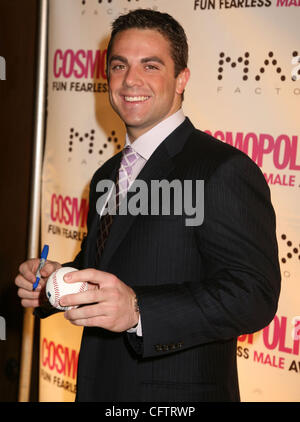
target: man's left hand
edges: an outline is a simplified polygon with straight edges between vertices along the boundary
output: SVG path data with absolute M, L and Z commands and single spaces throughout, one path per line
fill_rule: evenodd
M 135 326 L 138 322 L 139 318 L 139 314 L 136 309 L 135 294 L 133 290 L 118 278 L 112 274 L 98 270 L 92 269 L 87 269 L 69 273 L 64 276 L 64 280 L 68 283 L 79 282 L 88 282 L 88 291 L 63 296 L 60 300 L 61 306 L 81 306 L 64 312 L 65 318 L 75 325 L 82 326 L 99 327 L 116 332 L 123 332 Z

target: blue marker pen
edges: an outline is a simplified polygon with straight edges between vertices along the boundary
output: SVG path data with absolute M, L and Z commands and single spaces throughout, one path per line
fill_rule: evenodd
M 37 287 L 41 278 L 40 272 L 43 267 L 44 266 L 47 259 L 48 254 L 49 250 L 49 246 L 48 245 L 44 245 L 41 255 L 40 261 L 38 269 L 36 273 L 36 280 L 34 284 L 33 285 L 33 292 Z

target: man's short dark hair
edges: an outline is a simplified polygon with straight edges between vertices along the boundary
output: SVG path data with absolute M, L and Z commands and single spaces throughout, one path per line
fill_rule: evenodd
M 185 32 L 181 25 L 171 16 L 169 14 L 147 9 L 137 9 L 127 13 L 129 14 L 119 16 L 113 23 L 111 36 L 107 50 L 107 71 L 109 68 L 109 59 L 114 38 L 119 32 L 134 28 L 141 29 L 155 29 L 169 41 L 171 50 L 171 56 L 174 62 L 175 72 L 175 77 L 177 77 L 180 72 L 187 67 L 188 57 L 188 45 Z

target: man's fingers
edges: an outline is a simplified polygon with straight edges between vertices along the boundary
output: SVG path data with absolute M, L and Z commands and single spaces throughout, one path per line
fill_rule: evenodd
M 80 319 L 86 319 L 100 316 L 104 316 L 107 314 L 106 309 L 106 307 L 101 305 L 97 303 L 92 305 L 82 307 L 69 310 L 65 312 L 65 318 L 71 321 L 74 321 Z
M 98 326 L 113 331 L 119 332 L 124 331 L 138 323 L 138 316 L 134 306 L 134 299 L 135 295 L 132 289 L 124 283 L 113 274 L 93 269 L 86 269 L 84 270 L 76 271 L 65 274 L 64 278 L 66 282 L 87 282 L 89 287 L 88 291 L 63 296 L 60 300 L 61 306 L 72 306 L 85 305 L 65 312 L 65 318 L 69 320 L 72 324 L 87 326 Z
M 91 327 L 101 327 L 106 329 L 110 329 L 110 318 L 106 316 L 101 316 L 103 317 L 98 317 L 82 319 L 70 320 L 70 322 L 74 325 L 78 326 Z
M 109 310 L 105 305 L 101 304 L 93 304 L 95 305 L 84 306 L 80 308 L 73 309 L 66 311 L 64 315 L 66 319 L 70 321 L 72 324 L 80 326 L 99 326 L 104 328 L 108 328 L 112 322 L 112 318 L 109 315 Z
M 83 269 L 85 270 L 81 270 L 72 272 L 65 274 L 64 279 L 67 282 L 88 282 L 100 284 L 102 282 L 113 281 L 114 278 L 117 279 L 116 277 L 109 273 L 98 270 L 92 269 Z
M 39 299 L 33 299 L 35 300 L 27 299 L 22 299 L 21 301 L 21 305 L 26 308 L 31 307 L 29 308 L 34 307 L 32 308 L 37 307 L 40 305 Z
M 15 279 L 15 285 L 19 288 L 17 293 L 21 300 L 21 305 L 24 307 L 32 307 L 34 308 L 41 305 L 45 299 L 43 290 L 45 286 L 46 280 L 52 272 L 61 267 L 60 263 L 49 261 L 47 261 L 44 267 L 41 271 L 41 278 L 37 288 L 33 292 L 33 286 L 36 280 L 36 273 L 39 267 L 40 259 L 36 258 L 37 259 L 30 259 L 22 263 L 19 267 L 19 273 Z
M 34 283 L 36 278 L 35 273 L 38 267 L 39 260 L 37 259 L 31 259 L 21 264 L 19 268 L 19 272 L 24 278 L 33 283 Z
M 44 266 L 41 270 L 40 273 L 42 277 L 47 278 L 57 269 L 59 268 L 58 264 L 50 261 L 46 261 L 45 265 Z
M 30 299 L 35 300 L 33 299 L 38 299 L 40 295 L 40 292 L 38 291 L 32 291 L 26 290 L 22 288 L 19 288 L 17 293 L 20 298 L 25 299 Z
M 33 282 L 34 284 L 36 278 L 35 277 L 30 281 L 20 274 L 15 278 L 15 283 L 17 287 L 30 291 L 32 291 L 33 286 Z M 38 286 L 37 290 L 38 292 L 41 288 L 42 287 Z
M 75 293 L 62 296 L 60 299 L 60 305 L 63 306 L 75 306 L 88 304 L 98 302 L 100 302 L 101 298 L 99 294 L 99 289 L 95 290 L 94 289 L 92 290 L 88 290 L 84 292 Z
M 28 281 L 32 284 L 36 281 L 36 274 L 39 264 L 40 260 L 38 259 L 31 259 L 21 264 L 19 268 L 19 275 L 23 276 L 24 279 Z M 58 267 L 59 269 L 60 264 L 50 261 L 46 261 L 46 262 L 40 273 L 43 278 L 48 278 Z M 17 284 L 17 279 L 18 277 L 17 275 L 16 282 Z M 26 288 L 25 285 L 24 288 Z

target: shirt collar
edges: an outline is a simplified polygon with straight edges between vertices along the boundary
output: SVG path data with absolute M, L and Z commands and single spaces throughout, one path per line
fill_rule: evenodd
M 165 139 L 181 124 L 182 124 L 185 118 L 182 108 L 181 108 L 176 112 L 167 118 L 139 137 L 131 144 L 127 132 L 126 135 L 126 142 L 124 146 L 131 145 L 135 152 L 137 152 L 140 156 L 146 160 L 148 160 L 152 154 L 161 143 Z

